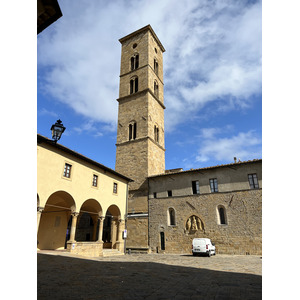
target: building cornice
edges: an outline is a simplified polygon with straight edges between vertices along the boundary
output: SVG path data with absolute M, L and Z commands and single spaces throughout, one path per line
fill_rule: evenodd
M 165 48 L 163 46 L 155 33 L 150 24 L 146 26 L 139 29 L 140 30 L 135 31 L 130 34 L 129 34 L 124 37 L 119 39 L 119 41 L 121 44 L 123 43 L 127 40 L 138 34 L 139 34 L 143 32 L 150 31 L 152 35 L 153 36 L 157 43 L 160 47 L 162 52 L 165 52 Z
M 228 164 L 214 166 L 201 168 L 187 170 L 183 171 L 166 173 L 159 174 L 147 177 L 149 178 L 149 179 L 157 177 L 160 177 L 173 175 L 177 175 L 185 173 L 197 172 L 199 173 L 202 171 L 210 170 L 220 168 L 233 168 L 237 167 L 241 165 L 251 164 L 258 163 L 262 163 L 262 159 L 255 159 L 251 160 L 239 162 Z
M 165 148 L 163 147 L 152 139 L 151 137 L 147 136 L 145 137 L 137 138 L 133 140 L 122 142 L 120 143 L 116 143 L 116 146 L 123 146 L 127 145 L 131 143 L 136 143 L 147 140 L 147 139 L 154 143 L 157 146 L 162 150 L 165 151 Z
M 138 96 L 140 96 L 147 93 L 150 93 L 153 98 L 157 101 L 160 106 L 164 109 L 167 108 L 164 105 L 152 91 L 151 89 L 147 88 L 145 89 L 137 92 L 126 96 L 121 97 L 117 99 L 116 99 L 119 103 L 127 101 Z
M 196 194 L 178 195 L 174 195 L 171 197 L 166 196 L 160 197 L 155 198 L 151 197 L 148 198 L 149 201 L 153 201 L 157 200 L 161 201 L 163 200 L 170 201 L 170 199 L 177 198 L 177 199 L 182 198 L 201 198 L 205 196 L 220 195 L 224 194 L 237 193 L 249 192 L 253 193 L 257 193 L 258 191 L 262 192 L 262 188 L 259 188 L 255 189 L 243 189 L 239 190 L 221 191 L 213 193 L 204 193 Z M 154 177 L 156 176 L 151 176 Z
M 60 144 L 56 143 L 55 143 L 51 140 L 39 134 L 37 134 L 37 144 L 40 145 L 44 143 L 71 155 L 72 155 L 77 158 L 81 159 L 86 162 L 87 162 L 112 174 L 122 178 L 129 182 L 133 180 L 119 173 L 114 170 L 107 167 L 83 155 L 68 148 Z
M 128 75 L 133 73 L 137 73 L 135 72 L 138 71 L 146 67 L 149 67 L 156 76 L 161 83 L 163 85 L 164 85 L 163 81 L 160 78 L 157 73 L 156 74 L 153 68 L 150 64 L 145 64 L 145 65 L 138 68 L 130 71 L 126 73 L 119 75 L 120 78 Z

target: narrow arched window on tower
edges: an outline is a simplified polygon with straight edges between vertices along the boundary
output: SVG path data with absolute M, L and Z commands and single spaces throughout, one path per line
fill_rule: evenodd
M 137 126 L 136 121 L 133 125 L 133 139 L 136 139 L 137 130 Z
M 159 143 L 159 129 L 155 124 L 154 129 L 154 138 L 155 142 Z
M 158 85 L 156 81 L 154 81 L 154 94 L 157 98 L 159 94 L 158 91 Z
M 132 57 L 131 58 L 131 71 L 137 69 L 139 66 L 139 55 L 137 54 Z
M 132 94 L 138 92 L 138 77 L 136 77 L 130 80 L 130 94 Z
M 137 126 L 136 122 L 131 122 L 129 125 L 129 140 L 134 140 L 136 139 L 137 131 Z
M 133 125 L 131 124 L 129 124 L 129 140 L 133 139 L 132 138 L 132 134 L 133 128 L 132 129 Z
M 158 63 L 156 59 L 154 59 L 154 71 L 157 75 L 158 73 Z

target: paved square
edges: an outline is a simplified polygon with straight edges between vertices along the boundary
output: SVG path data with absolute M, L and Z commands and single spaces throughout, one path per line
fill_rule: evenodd
M 262 259 L 258 256 L 218 255 L 210 257 L 194 257 L 190 255 L 158 254 L 135 254 L 120 256 L 92 258 L 75 257 L 65 252 L 51 251 L 39 251 L 37 259 L 37 289 L 38 299 L 174 299 L 261 299 L 262 286 L 261 267 Z

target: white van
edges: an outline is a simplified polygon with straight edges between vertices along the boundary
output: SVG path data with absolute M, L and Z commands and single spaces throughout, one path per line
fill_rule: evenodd
M 194 238 L 192 244 L 192 252 L 194 256 L 198 254 L 205 254 L 209 256 L 210 257 L 211 255 L 215 255 L 215 248 L 214 244 L 212 244 L 210 239 L 206 238 Z

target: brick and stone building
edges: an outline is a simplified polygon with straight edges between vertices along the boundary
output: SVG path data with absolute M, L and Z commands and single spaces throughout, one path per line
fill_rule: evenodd
M 163 53 L 165 50 L 150 25 L 148 25 L 135 32 L 124 37 L 119 40 L 122 45 L 120 76 L 119 104 L 116 158 L 116 171 L 135 180 L 129 184 L 127 229 L 130 234 L 126 242 L 126 247 L 144 250 L 149 250 L 148 229 L 148 177 L 156 174 L 165 173 L 164 122 L 163 75 Z
M 152 251 L 171 253 L 189 253 L 191 249 L 192 239 L 202 237 L 209 238 L 215 243 L 217 253 L 240 254 L 261 254 L 262 246 L 262 159 L 245 162 L 237 162 L 229 164 L 185 171 L 174 171 L 154 176 L 148 177 L 149 185 L 149 245 Z
M 165 50 L 152 28 L 148 25 L 120 39 L 122 45 L 120 75 L 118 121 L 115 170 L 110 169 L 74 151 L 52 141 L 38 134 L 37 171 L 37 215 L 38 249 L 64 249 L 81 255 L 96 256 L 103 256 L 103 248 L 112 248 L 124 253 L 124 247 L 136 251 L 165 253 L 191 253 L 192 239 L 196 237 L 208 237 L 215 243 L 217 253 L 244 254 L 262 254 L 262 160 L 260 159 L 185 171 L 181 169 L 165 170 L 164 111 L 163 54 Z M 128 233 L 126 241 L 123 235 L 126 228 Z
M 120 75 L 118 124 L 116 158 L 116 171 L 135 180 L 129 183 L 127 224 L 128 236 L 125 248 L 137 251 L 179 253 L 191 253 L 191 240 L 195 237 L 209 237 L 215 242 L 217 252 L 222 253 L 247 254 L 261 254 L 262 190 L 262 159 L 243 162 L 186 171 L 180 169 L 165 171 L 164 114 L 163 54 L 165 50 L 152 28 L 148 25 L 124 37 L 119 40 L 122 45 Z

